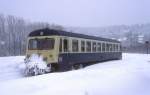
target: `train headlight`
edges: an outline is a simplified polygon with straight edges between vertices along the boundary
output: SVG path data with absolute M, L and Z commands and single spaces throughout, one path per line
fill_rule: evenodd
M 44 57 L 43 60 L 46 61 L 47 61 L 47 57 Z
M 49 55 L 50 58 L 54 57 L 52 56 L 54 55 Z

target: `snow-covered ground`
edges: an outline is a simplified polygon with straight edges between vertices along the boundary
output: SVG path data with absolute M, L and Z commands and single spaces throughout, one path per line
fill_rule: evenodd
M 0 57 L 0 82 L 1 82 L 14 79 L 20 78 L 24 76 L 23 73 L 24 73 L 23 70 L 25 66 L 26 65 L 22 64 L 24 60 L 24 57 L 22 56 L 18 56 L 14 57 Z
M 24 65 L 22 64 L 24 57 L 1 57 L 0 60 L 0 95 L 150 95 L 150 55 L 142 54 L 123 54 L 123 60 L 117 60 L 106 62 L 101 63 L 86 67 L 86 68 L 80 70 L 64 72 L 54 73 L 36 76 L 34 77 L 24 77 L 23 74 L 23 69 Z

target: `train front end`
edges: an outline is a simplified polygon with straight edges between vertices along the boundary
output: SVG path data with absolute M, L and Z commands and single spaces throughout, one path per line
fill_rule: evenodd
M 26 65 L 26 69 L 25 71 L 26 75 L 36 75 L 43 74 L 49 72 L 53 71 L 52 70 L 52 64 L 56 64 L 57 62 L 57 54 L 56 41 L 57 43 L 56 39 L 58 39 L 54 36 L 39 36 L 34 37 L 28 37 L 26 53 L 25 63 Z

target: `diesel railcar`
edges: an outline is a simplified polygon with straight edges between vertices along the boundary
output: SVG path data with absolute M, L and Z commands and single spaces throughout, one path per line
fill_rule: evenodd
M 122 57 L 121 44 L 119 41 L 115 40 L 98 37 L 81 34 L 74 33 L 63 31 L 45 28 L 46 29 L 41 29 L 33 31 L 29 34 L 27 42 L 26 57 L 26 59 L 30 59 L 29 58 L 32 54 L 36 54 L 42 56 L 43 56 L 43 60 L 45 61 L 47 66 L 50 70 L 51 71 L 64 71 L 74 69 L 78 69 L 90 64 L 109 60 L 114 60 L 121 59 Z M 30 73 L 31 70 L 28 70 L 28 73 Z

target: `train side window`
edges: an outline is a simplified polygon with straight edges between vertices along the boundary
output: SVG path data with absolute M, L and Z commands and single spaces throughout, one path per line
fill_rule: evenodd
M 69 50 L 69 41 L 66 39 L 63 40 L 63 45 L 64 47 L 63 48 L 64 52 L 68 52 Z
M 97 50 L 99 51 L 97 52 L 101 52 L 101 43 L 98 43 L 97 47 L 98 46 Z
M 59 45 L 59 51 L 62 52 L 62 39 L 60 39 L 60 45 L 59 43 L 60 47 Z
M 106 47 L 106 51 L 109 52 L 109 48 L 110 46 L 107 42 Z
M 119 53 L 121 49 L 120 46 L 122 45 L 118 44 L 118 49 Z
M 116 52 L 118 52 L 118 44 L 116 44 Z
M 78 40 L 72 40 L 72 51 L 74 52 L 78 52 L 79 51 L 79 47 Z
M 110 44 L 109 49 L 110 52 L 112 52 L 112 44 Z
M 81 41 L 81 52 L 85 52 L 85 41 Z
M 102 51 L 105 52 L 105 43 L 102 43 Z
M 119 51 L 119 44 L 117 44 L 117 51 Z
M 92 42 L 88 41 L 86 43 L 86 50 L 87 52 L 91 52 L 91 43 Z
M 120 43 L 119 46 L 120 44 L 119 48 L 120 46 L 120 53 L 122 51 L 122 47 Z
M 112 51 L 115 52 L 115 44 L 113 44 L 112 47 Z
M 96 52 L 96 42 L 93 42 L 92 45 L 92 51 L 95 52 Z
M 116 48 L 116 44 L 114 44 L 114 51 L 116 52 L 117 51 Z

